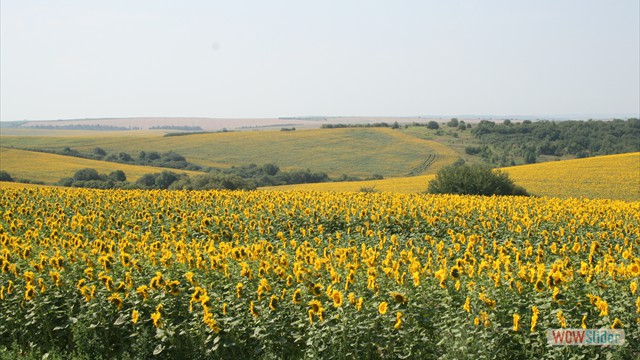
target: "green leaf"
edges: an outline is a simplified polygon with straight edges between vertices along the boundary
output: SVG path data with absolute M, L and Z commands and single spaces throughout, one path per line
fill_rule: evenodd
M 115 326 L 119 326 L 125 323 L 127 318 L 125 314 L 123 314 L 119 316 L 114 323 Z
M 158 355 L 164 350 L 165 346 L 162 344 L 158 344 L 155 348 L 153 352 L 153 355 Z

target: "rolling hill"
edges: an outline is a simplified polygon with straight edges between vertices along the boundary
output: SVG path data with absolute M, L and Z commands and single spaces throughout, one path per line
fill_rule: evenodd
M 564 198 L 570 197 L 605 198 L 620 200 L 640 201 L 640 152 L 631 153 L 543 163 L 503 168 L 517 184 L 522 185 L 533 195 Z M 381 191 L 405 193 L 416 193 L 425 191 L 428 183 L 435 175 L 393 178 L 372 181 L 291 185 L 272 188 L 284 190 L 346 191 L 357 191 L 366 187 Z
M 211 133 L 164 137 L 161 133 L 132 136 L 110 133 L 103 136 L 94 133 L 90 136 L 2 136 L 3 147 L 34 149 L 61 150 L 67 146 L 75 150 L 88 152 L 98 146 L 109 152 L 126 152 L 135 157 L 140 150 L 165 152 L 171 150 L 185 156 L 189 162 L 202 166 L 224 167 L 253 164 L 261 165 L 272 163 L 284 170 L 306 170 L 328 173 L 330 177 L 338 177 L 344 174 L 364 178 L 377 174 L 385 176 L 405 176 L 436 172 L 442 166 L 455 161 L 457 155 L 455 151 L 435 141 L 425 140 L 386 128 L 345 128 L 341 129 L 320 129 L 289 131 L 262 131 Z
M 62 178 L 67 177 L 72 177 L 76 171 L 85 168 L 91 168 L 95 169 L 100 173 L 109 173 L 116 170 L 120 170 L 124 171 L 129 181 L 135 181 L 143 175 L 149 173 L 156 173 L 165 170 L 169 170 L 178 173 L 185 173 L 191 175 L 196 175 L 201 173 L 196 172 L 162 168 L 145 166 L 129 165 L 110 162 L 92 160 L 73 157 L 14 149 L 0 148 L 0 170 L 6 171 L 15 179 L 21 178 L 25 179 L 41 181 L 47 184 L 53 184 Z

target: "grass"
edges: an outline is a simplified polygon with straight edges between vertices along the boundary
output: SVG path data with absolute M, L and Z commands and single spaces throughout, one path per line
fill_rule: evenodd
M 619 200 L 640 201 L 640 153 L 633 153 L 603 156 L 590 158 L 559 161 L 503 168 L 517 184 L 523 186 L 533 195 L 564 198 L 572 197 L 603 198 Z M 358 191 L 362 188 L 371 187 L 378 191 L 405 193 L 417 193 L 425 191 L 428 183 L 434 175 L 393 178 L 374 181 L 307 184 L 285 186 L 272 188 L 286 190 L 345 191 Z
M 325 172 L 334 178 L 344 174 L 365 178 L 377 173 L 386 177 L 408 175 L 417 170 L 422 173 L 434 173 L 442 166 L 454 161 L 457 157 L 456 153 L 446 146 L 434 141 L 423 140 L 396 130 L 377 128 L 364 129 L 330 129 L 298 130 L 293 132 L 265 131 L 212 133 L 173 137 L 163 137 L 158 134 L 150 134 L 138 136 L 123 136 L 115 134 L 84 136 L 2 136 L 3 147 L 52 149 L 60 150 L 67 146 L 80 151 L 89 151 L 98 146 L 109 152 L 127 152 L 135 157 L 140 150 L 165 152 L 172 150 L 186 157 L 188 161 L 202 166 L 229 167 L 238 165 L 274 163 L 284 170 L 307 170 Z M 436 156 L 435 162 L 424 169 L 425 161 Z
M 156 173 L 165 170 L 169 170 L 178 173 L 186 173 L 190 175 L 195 175 L 200 173 L 195 172 L 144 166 L 130 165 L 72 157 L 14 149 L 0 148 L 0 170 L 6 171 L 15 179 L 21 178 L 32 180 L 42 181 L 48 184 L 53 184 L 62 178 L 67 177 L 72 177 L 76 171 L 85 168 L 94 168 L 100 173 L 109 173 L 116 170 L 121 170 L 125 172 L 128 181 L 135 181 L 143 175 L 149 173 Z

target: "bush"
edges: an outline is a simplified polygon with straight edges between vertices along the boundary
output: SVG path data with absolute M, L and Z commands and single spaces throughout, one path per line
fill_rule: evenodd
M 3 170 L 0 170 L 0 181 L 12 182 L 14 181 L 12 177 L 11 177 L 9 173 Z
M 493 171 L 492 169 L 479 165 L 462 165 L 458 166 L 449 166 L 444 168 L 437 174 L 436 178 L 429 182 L 428 192 L 436 194 L 458 194 L 481 195 L 489 196 L 492 195 L 519 195 L 524 196 L 528 195 L 524 188 L 515 185 L 505 172 L 501 171 Z
M 86 168 L 84 169 L 79 170 L 74 174 L 73 179 L 75 181 L 83 181 L 100 180 L 101 178 L 97 171 L 94 169 L 90 168 Z

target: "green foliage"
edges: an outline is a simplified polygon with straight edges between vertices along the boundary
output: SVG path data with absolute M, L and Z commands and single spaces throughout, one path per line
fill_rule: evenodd
M 439 124 L 435 121 L 429 121 L 426 126 L 427 128 L 435 130 L 439 129 Z
M 13 182 L 14 180 L 9 173 L 3 170 L 0 170 L 0 181 Z
M 482 121 L 471 131 L 482 145 L 487 147 L 480 155 L 488 162 L 506 166 L 517 157 L 523 158 L 525 163 L 536 163 L 540 155 L 560 157 L 567 156 L 573 156 L 579 158 L 594 156 L 616 154 L 640 151 L 640 120 L 634 118 L 626 120 L 600 121 L 561 121 L 557 122 L 543 121 L 515 123 L 505 120 L 501 125 L 491 121 Z
M 528 195 L 523 188 L 515 185 L 505 172 L 499 171 L 493 171 L 492 169 L 479 165 L 468 165 L 464 164 L 457 166 L 454 165 L 443 168 L 429 184 L 428 192 L 436 194 L 457 194 L 480 195 L 490 196 L 491 195 Z
M 447 126 L 450 127 L 457 127 L 459 126 L 459 122 L 457 118 L 451 118 L 451 120 L 447 122 Z

